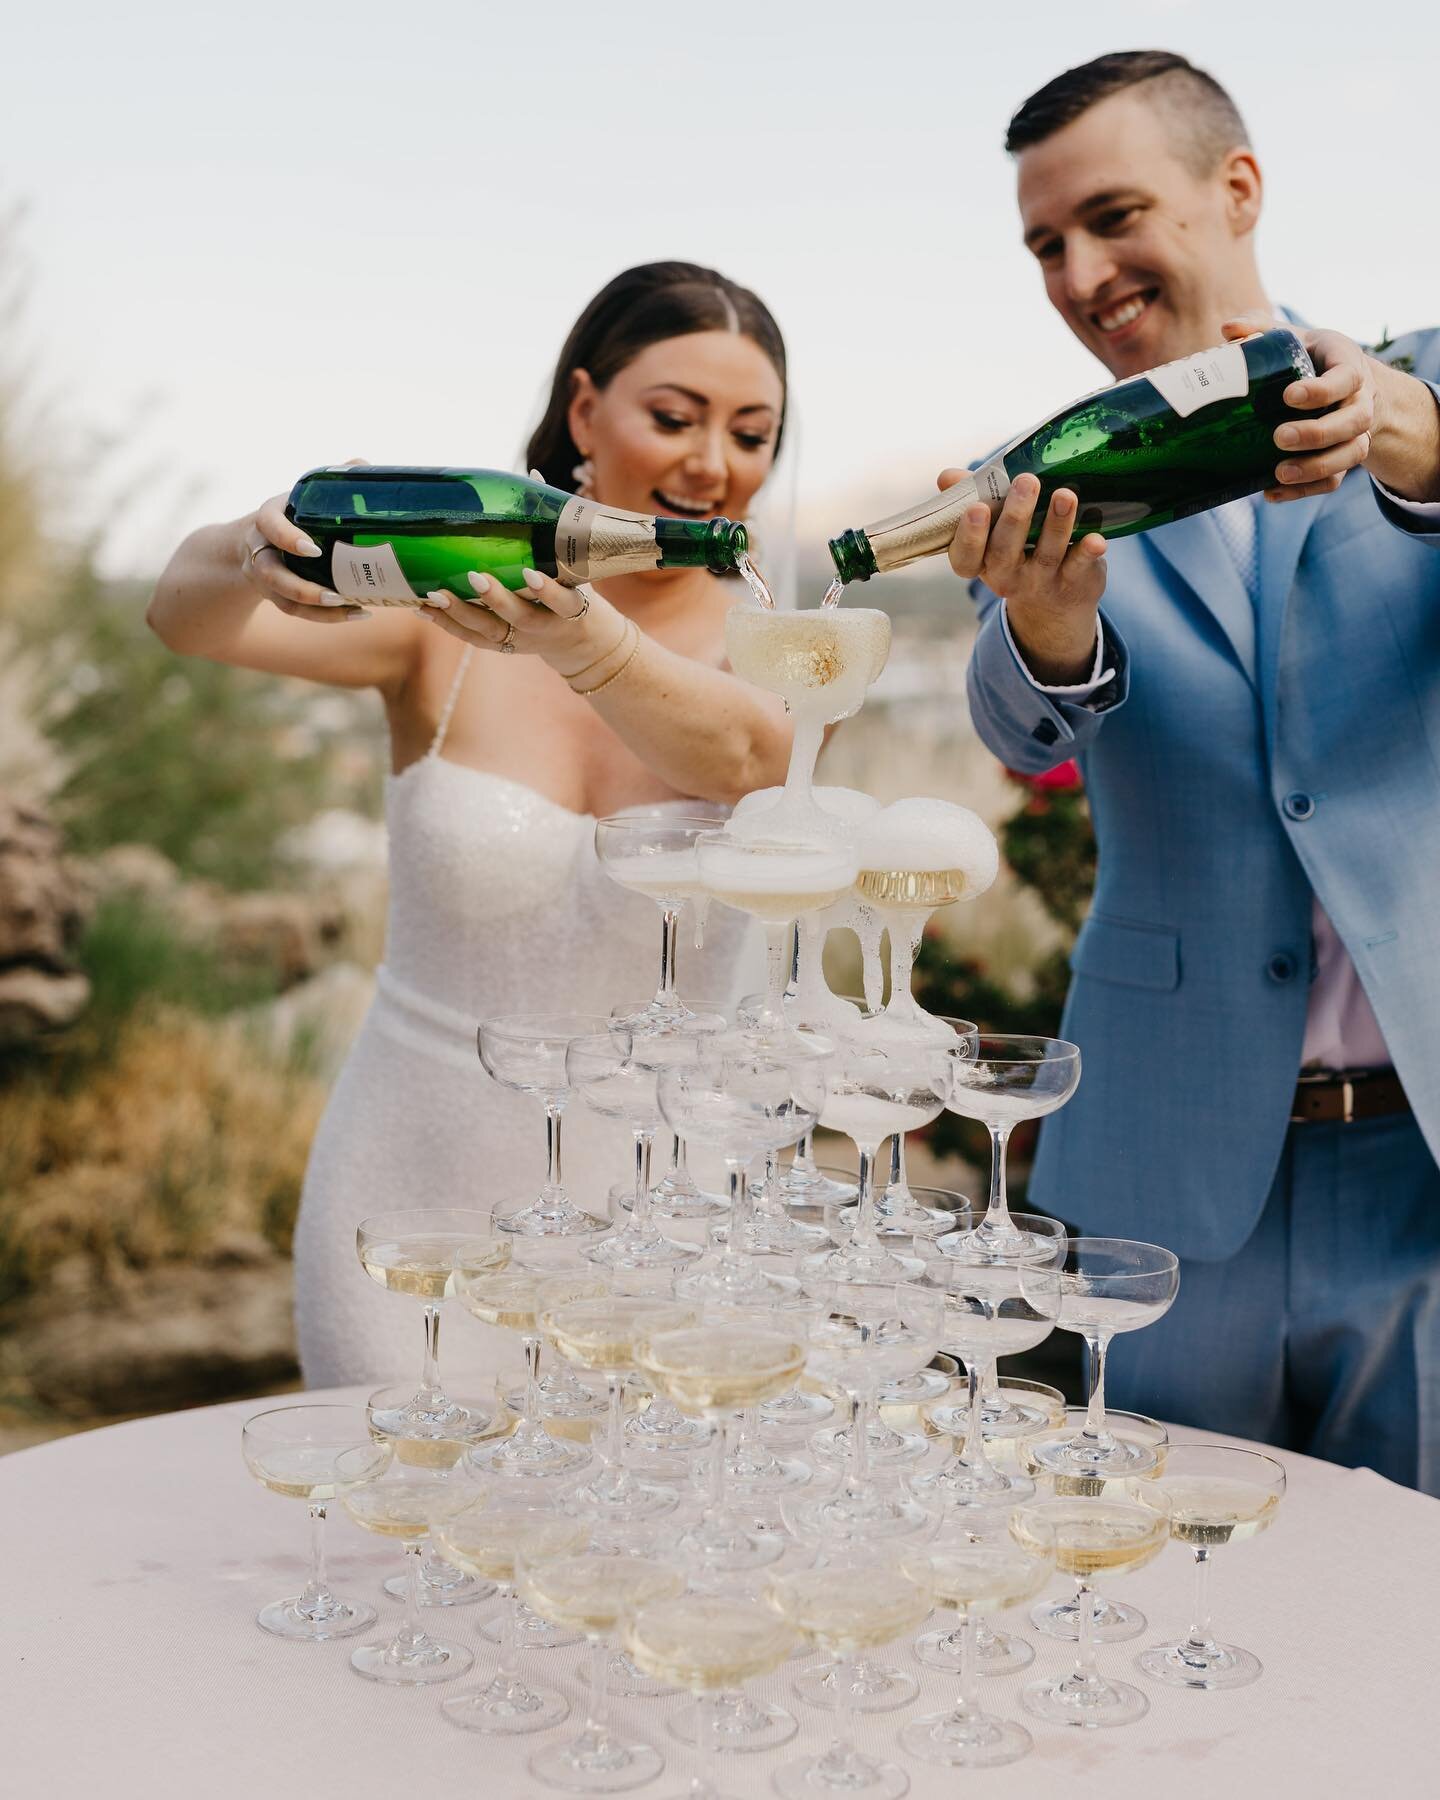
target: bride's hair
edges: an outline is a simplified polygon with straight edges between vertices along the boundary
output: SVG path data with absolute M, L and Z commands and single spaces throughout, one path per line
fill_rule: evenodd
M 581 458 L 568 427 L 573 372 L 583 368 L 601 389 L 647 345 L 711 329 L 735 332 L 750 337 L 769 358 L 785 384 L 786 356 L 782 335 L 771 313 L 754 293 L 713 270 L 685 262 L 667 261 L 644 264 L 621 272 L 594 296 L 574 325 L 559 356 L 546 408 L 527 445 L 526 467 L 538 470 L 548 483 L 567 491 L 574 486 L 573 470 Z M 777 455 L 783 430 L 783 416 L 774 441 Z

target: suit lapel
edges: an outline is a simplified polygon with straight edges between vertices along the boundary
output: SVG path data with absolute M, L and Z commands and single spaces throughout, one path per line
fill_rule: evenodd
M 1207 512 L 1174 522 L 1148 533 L 1141 541 L 1182 580 L 1193 596 L 1216 620 L 1229 642 L 1243 671 L 1254 684 L 1257 677 L 1256 610 L 1242 583 L 1228 547 L 1212 517 Z
M 1278 673 L 1291 593 L 1306 537 L 1321 513 L 1321 497 L 1275 504 L 1259 502 L 1257 528 L 1257 556 L 1259 575 L 1258 619 L 1260 691 L 1266 723 L 1267 750 L 1273 757 Z

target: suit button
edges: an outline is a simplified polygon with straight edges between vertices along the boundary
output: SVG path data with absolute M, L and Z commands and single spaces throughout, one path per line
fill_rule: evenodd
M 1282 804 L 1285 813 L 1291 820 L 1302 822 L 1309 819 L 1316 810 L 1315 799 L 1309 794 L 1302 791 L 1293 791 L 1284 797 Z
M 1298 971 L 1297 959 L 1287 951 L 1277 951 L 1270 956 L 1265 965 L 1265 973 L 1270 980 L 1278 984 L 1283 984 L 1293 980 Z

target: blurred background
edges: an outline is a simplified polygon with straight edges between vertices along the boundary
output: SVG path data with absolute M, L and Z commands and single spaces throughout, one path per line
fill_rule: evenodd
M 651 2 L 509 8 L 451 0 L 205 9 L 147 0 L 110 14 L 62 1 L 8 22 L 0 129 L 0 1451 L 118 1417 L 296 1385 L 287 1256 L 306 1152 L 332 1074 L 365 1007 L 384 925 L 383 724 L 378 701 L 172 658 L 142 624 L 150 583 L 182 535 L 204 520 L 242 515 L 312 465 L 344 459 L 514 467 L 568 326 L 591 293 L 623 266 L 664 255 L 709 263 L 756 289 L 776 313 L 790 345 L 796 461 L 765 510 L 767 555 L 794 567 L 801 604 L 819 598 L 827 536 L 921 497 L 941 466 L 974 457 L 1105 377 L 1051 315 L 1019 236 L 1003 133 L 1016 104 L 1061 68 L 1117 48 L 1176 48 L 1224 81 L 1246 117 L 1269 184 L 1260 255 L 1272 298 L 1369 343 L 1437 320 L 1432 111 L 1440 34 L 1431 11 L 1400 3 L 1372 22 L 1336 5 L 1265 12 L 1227 0 L 988 11 L 902 0 L 884 8 L 745 0 L 701 12 Z M 827 748 L 821 776 L 890 799 L 923 792 L 963 801 L 999 830 L 1008 867 L 981 902 L 936 916 L 920 962 L 924 1004 L 1002 1029 L 1054 1027 L 1094 862 L 1083 795 L 1072 770 L 1039 787 L 1010 778 L 973 738 L 962 693 L 972 623 L 964 591 L 941 570 L 875 581 L 863 598 L 893 612 L 897 640 L 887 674 Z M 945 1119 L 913 1172 L 972 1188 L 982 1149 Z M 832 979 L 853 987 L 855 963 L 837 936 Z

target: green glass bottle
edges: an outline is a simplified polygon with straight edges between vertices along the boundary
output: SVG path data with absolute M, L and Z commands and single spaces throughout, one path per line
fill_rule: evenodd
M 428 591 L 443 589 L 464 598 L 474 598 L 467 572 L 485 573 L 513 591 L 524 585 L 523 569 L 532 568 L 568 586 L 627 573 L 690 565 L 725 574 L 739 567 L 749 544 L 744 525 L 722 518 L 693 520 L 631 512 L 567 494 L 540 482 L 507 472 L 451 468 L 365 465 L 312 470 L 294 484 L 285 515 L 321 547 L 322 559 L 285 554 L 282 559 L 295 573 L 365 605 L 417 605 Z
M 903 512 L 865 528 L 848 530 L 829 543 L 840 580 L 854 582 L 948 549 L 965 509 L 980 499 L 997 512 L 1015 477 L 1028 471 L 1038 477 L 1042 490 L 1029 540 L 1037 537 L 1052 492 L 1061 485 L 1073 489 L 1079 500 L 1077 535 L 1094 530 L 1109 538 L 1145 531 L 1274 485 L 1274 469 L 1282 455 L 1273 442 L 1274 429 L 1286 419 L 1305 416 L 1287 407 L 1280 396 L 1293 381 L 1316 373 L 1308 353 L 1292 330 L 1278 328 L 1153 369 L 1077 401 L 1020 437 L 956 485 Z

